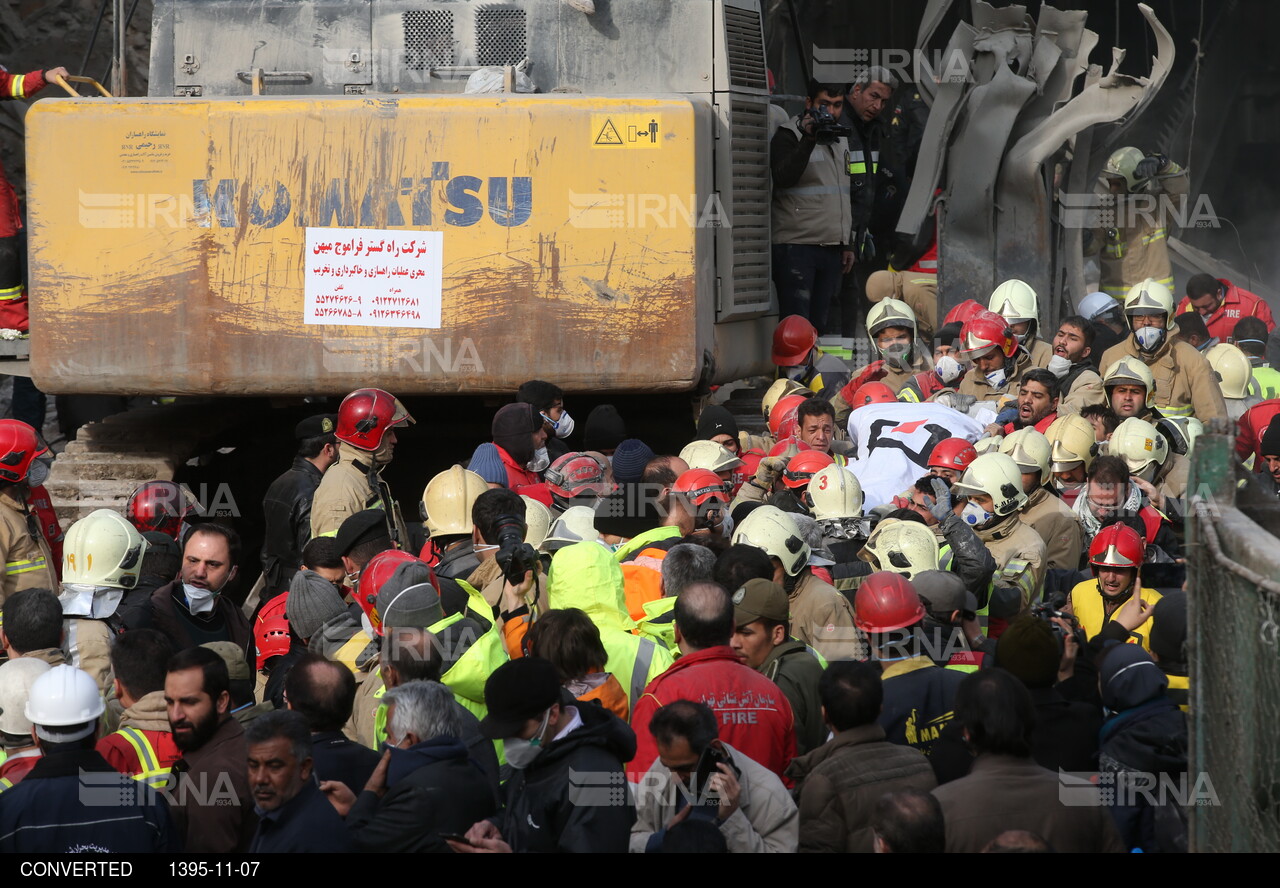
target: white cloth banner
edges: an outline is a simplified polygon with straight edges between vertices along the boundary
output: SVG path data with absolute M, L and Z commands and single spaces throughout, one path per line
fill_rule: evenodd
M 917 479 L 928 473 L 927 460 L 934 447 L 944 439 L 956 437 L 975 442 L 983 435 L 984 423 L 943 405 L 927 402 L 873 404 L 856 409 L 850 416 L 848 430 L 851 441 L 856 443 L 856 459 L 849 462 L 849 467 L 858 478 L 864 492 L 864 510 L 886 503 L 910 488 Z

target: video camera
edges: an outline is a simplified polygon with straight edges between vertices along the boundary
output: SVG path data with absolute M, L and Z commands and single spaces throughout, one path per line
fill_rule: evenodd
M 839 123 L 829 110 L 820 106 L 816 106 L 807 110 L 807 114 L 813 121 L 812 131 L 819 143 L 828 144 L 851 135 L 851 128 Z
M 1057 638 L 1060 652 L 1065 651 L 1065 641 L 1068 636 L 1074 637 L 1081 651 L 1087 647 L 1088 639 L 1075 616 L 1059 609 L 1066 604 L 1066 596 L 1060 593 L 1050 601 L 1043 602 L 1033 605 L 1031 609 L 1031 614 L 1036 617 L 1047 622 Z M 1057 623 L 1052 621 L 1056 618 L 1064 619 L 1073 628 L 1069 634 Z
M 507 582 L 514 586 L 519 586 L 524 580 L 524 576 L 527 571 L 536 570 L 539 562 L 537 551 L 524 541 L 525 531 L 525 521 L 511 515 L 502 515 L 496 521 L 498 536 L 498 550 L 495 557 Z

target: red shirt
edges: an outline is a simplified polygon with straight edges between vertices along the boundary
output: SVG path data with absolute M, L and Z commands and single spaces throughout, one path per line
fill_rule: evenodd
M 537 474 L 516 463 L 513 457 L 505 451 L 502 447 L 494 444 L 507 472 L 508 480 L 508 488 L 518 494 L 527 496 L 542 503 L 550 508 L 555 505 L 548 487 Z
M 1243 414 L 1238 422 L 1239 433 L 1235 445 L 1236 453 L 1241 460 L 1247 460 L 1251 454 L 1255 457 L 1254 472 L 1266 472 L 1265 463 L 1262 459 L 1261 448 L 1262 439 L 1268 427 L 1280 413 L 1280 399 L 1268 399 L 1252 406 Z
M 666 671 L 650 682 L 634 709 L 631 724 L 637 738 L 637 754 L 628 767 L 628 780 L 637 784 L 658 757 L 657 743 L 649 729 L 650 719 L 661 706 L 682 699 L 705 703 L 719 718 L 719 738 L 781 777 L 796 752 L 793 712 L 787 698 L 776 684 L 742 663 L 731 647 L 724 645 L 683 655 Z
M 1215 337 L 1224 342 L 1228 342 L 1233 335 L 1236 324 L 1245 317 L 1255 317 L 1261 319 L 1266 325 L 1268 332 L 1274 331 L 1275 325 L 1271 310 L 1267 303 L 1255 294 L 1237 287 L 1226 279 L 1217 279 L 1225 287 L 1226 293 L 1222 303 L 1216 310 L 1204 319 L 1210 337 Z M 1178 306 L 1176 313 L 1196 311 L 1191 305 L 1189 297 L 1184 297 Z
M 1048 427 L 1059 417 L 1055 410 L 1034 425 L 1034 429 L 1042 434 L 1046 434 Z M 1014 422 L 1004 425 L 1004 434 L 1009 435 L 1023 427 Z

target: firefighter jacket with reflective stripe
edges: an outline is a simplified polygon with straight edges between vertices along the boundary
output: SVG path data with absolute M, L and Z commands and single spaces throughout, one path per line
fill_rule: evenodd
M 849 167 L 851 160 L 849 146 L 844 139 L 822 145 L 814 137 L 802 135 L 795 118 L 776 130 L 770 145 L 773 188 L 771 214 L 773 243 L 788 244 L 849 245 L 853 227 Z
M 882 237 L 886 216 L 893 215 L 892 209 L 886 205 L 877 206 L 877 201 L 884 197 L 880 183 L 893 184 L 892 173 L 881 166 L 881 149 L 887 141 L 886 127 L 877 118 L 867 122 L 849 114 L 851 134 L 848 139 L 849 160 L 848 169 L 854 232 L 874 231 L 877 237 Z M 887 240 L 880 248 L 887 251 Z
M 370 482 L 369 470 L 373 455 L 339 441 L 339 460 L 326 471 L 314 493 L 311 508 L 311 537 L 336 536 L 338 530 L 345 519 L 364 510 L 386 508 L 381 491 Z
M 670 651 L 653 639 L 632 634 L 636 625 L 627 612 L 622 568 L 608 550 L 594 542 L 572 544 L 558 551 L 553 559 L 547 585 L 549 607 L 555 609 L 578 608 L 584 611 L 599 630 L 601 641 L 608 656 L 603 670 L 612 674 L 627 692 L 632 713 L 646 684 L 664 672 L 674 662 Z
M 1046 544 L 1040 536 L 1022 521 L 1018 513 L 1014 512 L 986 527 L 976 529 L 976 534 L 986 545 L 997 565 L 993 581 L 996 586 L 1016 588 L 1019 592 L 1020 604 L 1014 613 L 993 613 L 994 617 L 1009 619 L 1028 610 L 1031 603 L 1038 598 L 1042 589 L 1048 560 Z
M 0 70 L 0 99 L 23 99 L 31 97 L 44 88 L 46 84 L 43 71 L 35 71 L 22 75 L 16 75 Z M 0 238 L 15 236 L 23 227 L 20 214 L 18 199 L 11 185 L 0 167 Z M 16 292 L 12 296 L 0 291 L 0 299 L 15 298 L 21 294 Z
M 1194 347 L 1182 341 L 1167 339 L 1153 355 L 1144 355 L 1138 348 L 1130 335 L 1103 354 L 1100 371 L 1104 377 L 1110 366 L 1122 358 L 1129 356 L 1137 357 L 1146 363 L 1155 381 L 1155 402 L 1162 415 L 1171 417 L 1193 416 L 1205 423 L 1212 419 L 1227 418 L 1227 410 L 1216 375 L 1206 359 Z
M 96 750 L 118 771 L 159 787 L 159 774 L 168 774 L 173 763 L 183 756 L 172 736 L 162 689 L 147 694 L 124 710 L 120 723 L 120 729 L 98 741 Z
M 1091 245 L 1100 251 L 1101 277 L 1101 290 L 1122 300 L 1130 287 L 1148 278 L 1153 278 L 1172 289 L 1174 284 L 1167 243 L 1167 219 L 1168 201 L 1187 195 L 1189 188 L 1188 174 L 1180 167 L 1170 161 L 1143 194 L 1116 195 L 1110 225 L 1103 224 L 1092 232 Z
M 0 495 L 0 548 L 3 552 L 5 570 L 3 586 L 0 590 L 0 602 L 17 591 L 28 588 L 44 588 L 56 593 L 59 586 L 49 546 L 38 525 L 36 517 L 17 494 L 15 487 L 10 485 Z
M 1263 321 L 1269 333 L 1275 330 L 1275 323 L 1271 310 L 1267 302 L 1252 292 L 1236 287 L 1229 279 L 1217 279 L 1226 291 L 1221 305 L 1207 317 L 1203 318 L 1210 337 L 1215 337 L 1224 342 L 1232 341 L 1236 324 L 1245 317 L 1255 317 Z M 1189 297 L 1184 297 L 1178 305 L 1175 314 L 1194 311 L 1191 305 Z

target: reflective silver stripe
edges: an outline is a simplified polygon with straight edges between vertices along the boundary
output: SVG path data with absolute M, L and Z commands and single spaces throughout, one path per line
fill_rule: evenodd
M 633 708 L 643 694 L 644 689 L 647 685 L 647 675 L 652 663 L 653 656 L 656 649 L 656 642 L 646 638 L 641 638 L 634 662 L 630 685 L 631 696 L 630 701 Z

